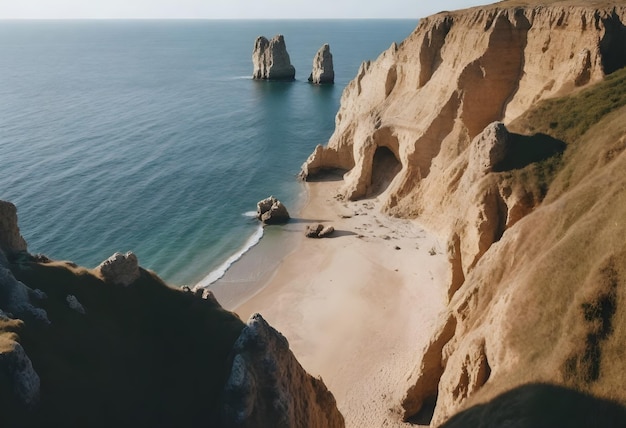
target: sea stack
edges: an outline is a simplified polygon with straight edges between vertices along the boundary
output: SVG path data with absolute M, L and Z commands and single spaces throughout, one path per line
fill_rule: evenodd
M 290 217 L 285 205 L 273 196 L 267 198 L 262 200 L 257 203 L 257 219 L 261 221 L 265 224 L 280 224 L 288 222 Z
M 324 44 L 318 51 L 313 60 L 313 66 L 312 71 L 307 81 L 317 84 L 334 83 L 334 78 L 333 59 L 330 51 L 329 44 Z
M 277 35 L 270 40 L 262 36 L 258 37 L 255 42 L 252 58 L 254 68 L 253 73 L 253 79 L 264 80 L 295 80 L 295 69 L 290 61 L 283 35 Z

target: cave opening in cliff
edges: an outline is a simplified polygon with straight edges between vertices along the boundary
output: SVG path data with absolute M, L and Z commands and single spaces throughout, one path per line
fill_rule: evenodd
M 378 146 L 374 154 L 372 164 L 372 172 L 371 185 L 368 192 L 369 196 L 376 196 L 382 193 L 386 190 L 400 170 L 401 170 L 402 166 L 395 154 L 388 147 Z
M 605 34 L 600 41 L 600 46 L 602 66 L 605 74 L 610 74 L 626 66 L 626 56 L 615 53 L 622 52 L 626 44 L 626 26 L 621 21 L 614 11 L 611 19 L 605 19 L 604 24 L 606 28 Z

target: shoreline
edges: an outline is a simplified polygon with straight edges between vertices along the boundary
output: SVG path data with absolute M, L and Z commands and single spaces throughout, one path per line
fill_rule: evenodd
M 334 198 L 341 180 L 306 182 L 307 198 L 296 218 L 282 229 L 273 252 L 271 242 L 255 247 L 234 265 L 230 277 L 248 279 L 240 290 L 226 289 L 236 283 L 227 279 L 212 289 L 225 309 L 234 310 L 244 321 L 257 311 L 289 340 L 290 347 L 305 370 L 314 376 L 321 376 L 334 396 L 348 426 L 416 426 L 403 423 L 390 409 L 400 402 L 406 377 L 415 364 L 420 350 L 428 343 L 438 315 L 444 309 L 446 300 L 445 287 L 449 279 L 449 267 L 444 248 L 437 236 L 428 232 L 415 221 L 393 218 L 380 213 L 377 199 L 367 199 L 354 202 L 340 201 Z M 336 231 L 330 238 L 312 239 L 304 237 L 306 225 L 312 223 L 331 224 Z M 255 271 L 255 267 L 262 266 L 267 269 L 265 274 Z
M 301 232 L 302 228 L 300 218 L 302 212 L 306 207 L 309 201 L 309 193 L 308 188 L 304 183 L 297 197 L 294 211 L 298 215 L 283 225 L 270 225 L 262 226 L 263 233 L 259 241 L 242 254 L 237 260 L 232 263 L 220 278 L 208 285 L 202 285 L 202 281 L 197 282 L 194 287 L 210 289 L 222 306 L 229 311 L 235 311 L 235 308 L 243 304 L 264 289 L 275 273 L 284 258 L 288 257 L 300 245 Z

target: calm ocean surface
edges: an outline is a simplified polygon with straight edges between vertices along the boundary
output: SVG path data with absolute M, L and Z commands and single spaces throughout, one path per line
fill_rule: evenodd
M 295 178 L 300 166 L 317 144 L 324 144 L 331 136 L 342 90 L 355 75 L 362 60 L 375 59 L 384 49 L 408 36 L 417 24 L 416 20 L 370 20 L 286 21 L 0 21 L 0 198 L 17 204 L 21 231 L 31 251 L 93 267 L 117 251 L 135 251 L 142 266 L 153 270 L 171 284 L 194 284 L 211 274 L 215 276 L 264 234 L 250 214 L 258 200 L 273 194 L 293 210 L 301 203 L 303 187 Z M 283 33 L 296 75 L 296 82 L 253 82 L 251 54 L 256 36 Z M 334 57 L 336 85 L 316 87 L 307 83 L 314 55 L 323 43 L 329 43 Z

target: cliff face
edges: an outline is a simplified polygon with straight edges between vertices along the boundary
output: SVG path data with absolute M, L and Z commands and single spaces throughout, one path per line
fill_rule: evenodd
M 504 1 L 492 6 L 436 15 L 422 20 L 415 32 L 400 45 L 393 45 L 374 62 L 364 63 L 343 94 L 335 132 L 326 147 L 318 146 L 302 168 L 305 178 L 335 167 L 345 171 L 342 195 L 346 198 L 378 197 L 391 215 L 416 217 L 447 238 L 452 278 L 448 291 L 450 305 L 429 345 L 416 355 L 415 370 L 410 374 L 399 412 L 408 420 L 436 399 L 433 422 L 436 426 L 464 407 L 494 399 L 509 389 L 525 384 L 550 382 L 626 403 L 626 396 L 616 385 L 623 380 L 624 363 L 616 347 L 625 338 L 626 312 L 622 307 L 626 283 L 623 244 L 623 181 L 617 171 L 624 166 L 624 72 L 620 69 L 626 65 L 625 5 L 557 1 L 546 7 Z M 589 106 L 576 112 L 577 105 Z
M 441 193 L 437 181 L 483 129 L 494 121 L 509 122 L 538 101 L 599 81 L 605 75 L 626 64 L 622 53 L 626 42 L 623 22 L 626 9 L 622 7 L 600 10 L 584 7 L 564 7 L 506 8 L 493 6 L 452 13 L 444 13 L 423 19 L 414 33 L 399 46 L 394 44 L 375 61 L 363 63 L 356 77 L 345 90 L 336 120 L 336 129 L 327 146 L 317 148 L 303 167 L 304 175 L 313 174 L 324 168 L 346 169 L 344 196 L 352 200 L 371 194 L 373 170 L 380 154 L 389 150 L 401 168 L 382 195 L 390 212 L 405 215 L 420 213 L 433 194 Z
M 0 200 L 0 386 L 0 423 L 3 427 L 30 426 L 300 426 L 305 420 L 318 427 L 342 427 L 344 422 L 332 395 L 320 380 L 309 376 L 294 358 L 285 339 L 258 316 L 246 326 L 236 315 L 223 309 L 210 292 L 190 292 L 168 287 L 154 274 L 141 268 L 134 253 L 116 254 L 93 270 L 78 267 L 70 262 L 51 261 L 44 256 L 33 256 L 26 251 L 26 244 L 19 233 L 15 206 Z M 237 375 L 243 373 L 246 382 L 237 389 Z
M 343 94 L 335 131 L 326 147 L 319 146 L 303 166 L 304 177 L 329 168 L 345 169 L 343 196 L 351 200 L 373 195 L 382 199 L 388 212 L 400 216 L 418 216 L 450 239 L 450 254 L 456 260 L 454 289 L 493 242 L 497 241 L 503 232 L 536 206 L 546 190 L 505 183 L 486 173 L 499 166 L 482 164 L 475 156 L 486 136 L 480 137 L 487 126 L 495 121 L 510 122 L 540 100 L 571 92 L 599 81 L 607 74 L 626 64 L 626 29 L 622 23 L 626 17 L 626 7 L 599 9 L 579 6 L 525 7 L 508 7 L 502 5 L 436 15 L 422 20 L 413 34 L 399 46 L 394 44 L 373 63 L 364 63 Z M 558 142 L 551 141 L 552 152 L 558 152 Z

